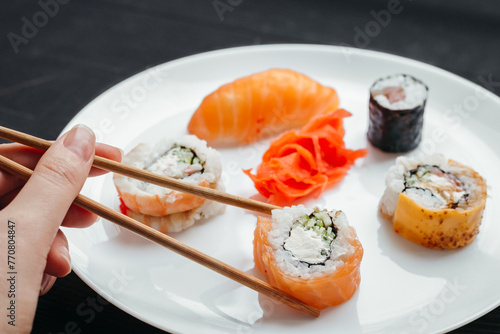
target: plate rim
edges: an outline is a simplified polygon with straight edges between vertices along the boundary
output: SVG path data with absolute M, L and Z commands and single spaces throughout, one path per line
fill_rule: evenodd
M 60 136 L 70 129 L 68 125 L 73 123 L 74 119 L 83 111 L 93 105 L 99 99 L 111 91 L 117 89 L 138 77 L 142 75 L 146 72 L 161 67 L 174 66 L 191 61 L 196 61 L 204 58 L 208 58 L 221 53 L 226 54 L 246 53 L 249 51 L 266 51 L 290 49 L 308 49 L 312 50 L 342 52 L 342 50 L 350 50 L 351 53 L 355 53 L 383 59 L 389 57 L 391 57 L 403 63 L 407 63 L 435 71 L 440 75 L 447 76 L 454 80 L 458 80 L 463 84 L 472 88 L 479 89 L 486 93 L 487 98 L 495 100 L 500 104 L 500 96 L 473 82 L 457 74 L 448 71 L 431 64 L 418 60 L 383 51 L 336 45 L 319 44 L 284 43 L 282 44 L 273 44 L 249 45 L 230 47 L 193 54 L 171 60 L 145 68 L 142 70 L 131 75 L 126 78 L 115 83 L 108 87 L 102 92 L 98 94 L 75 114 L 63 129 L 59 135 Z
M 463 85 L 472 89 L 478 89 L 486 93 L 487 99 L 491 99 L 493 103 L 500 105 L 500 96 L 473 82 L 461 76 L 425 62 L 391 53 L 375 50 L 336 45 L 321 44 L 282 43 L 284 44 L 277 44 L 247 45 L 223 48 L 184 56 L 148 67 L 113 84 L 94 97 L 71 118 L 59 135 L 59 137 L 70 129 L 85 110 L 90 109 L 94 104 L 98 104 L 100 99 L 137 79 L 149 71 L 163 67 L 176 67 L 191 62 L 202 61 L 221 54 L 228 56 L 244 53 L 253 52 L 292 51 L 306 51 L 311 52 L 318 51 L 323 52 L 342 53 L 344 49 L 352 53 L 370 58 L 398 61 L 409 66 L 431 70 L 440 76 L 444 76 Z M 120 300 L 116 299 L 91 278 L 72 265 L 73 270 L 81 280 L 95 292 L 118 308 L 139 320 L 161 330 L 175 332 L 175 328 L 167 328 L 163 325 L 145 317 L 143 313 L 136 312 Z M 446 332 L 462 327 L 492 311 L 500 305 L 500 299 L 483 310 L 466 318 L 458 323 L 449 326 L 443 329 Z M 68 238 L 71 246 L 72 241 Z

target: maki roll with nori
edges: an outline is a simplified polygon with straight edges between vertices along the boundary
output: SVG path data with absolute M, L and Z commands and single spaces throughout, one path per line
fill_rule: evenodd
M 270 284 L 319 309 L 340 304 L 352 297 L 360 282 L 360 265 L 363 254 L 363 249 L 353 228 L 348 225 L 346 214 L 341 211 L 331 211 L 306 208 L 301 205 L 272 211 L 272 220 L 264 217 L 258 217 L 254 238 L 254 260 L 258 269 L 262 272 Z
M 430 248 L 456 248 L 465 246 L 472 242 L 475 236 L 479 231 L 487 196 L 485 180 L 472 169 L 455 161 L 446 159 L 441 155 L 437 154 L 419 159 L 414 158 L 400 157 L 396 160 L 396 164 L 390 168 L 386 181 L 386 189 L 379 206 L 379 211 L 383 217 L 392 220 L 394 231 L 409 240 Z
M 421 140 L 422 132 L 424 111 L 428 94 L 428 87 L 421 81 L 409 75 L 403 74 L 378 79 L 370 88 L 369 111 L 369 121 L 368 138 L 374 146 L 386 152 L 407 152 L 417 147 Z

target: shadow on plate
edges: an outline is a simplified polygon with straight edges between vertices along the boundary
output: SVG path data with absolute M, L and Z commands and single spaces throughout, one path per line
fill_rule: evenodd
M 350 300 L 340 305 L 322 310 L 320 317 L 317 319 L 303 312 L 294 309 L 271 298 L 256 292 L 248 288 L 233 282 L 226 282 L 218 285 L 207 291 L 201 296 L 201 300 L 210 310 L 229 321 L 235 325 L 238 333 L 251 333 L 256 330 L 261 326 L 269 326 L 272 328 L 279 328 L 284 331 L 290 330 L 298 326 L 307 326 L 311 322 L 326 321 L 335 323 L 334 318 L 340 320 L 349 318 L 349 330 L 362 329 L 358 319 L 356 305 L 359 293 L 358 290 Z M 263 280 L 265 279 L 255 267 L 245 272 L 251 275 Z
M 464 271 L 470 272 L 476 270 L 481 272 L 490 265 L 497 267 L 498 261 L 486 255 L 480 250 L 478 237 L 470 244 L 462 248 L 454 249 L 430 249 L 408 240 L 394 232 L 392 226 L 391 222 L 377 215 L 379 223 L 378 236 L 378 243 L 383 255 L 387 257 L 406 271 L 419 275 L 427 277 L 441 277 L 451 281 L 461 276 Z

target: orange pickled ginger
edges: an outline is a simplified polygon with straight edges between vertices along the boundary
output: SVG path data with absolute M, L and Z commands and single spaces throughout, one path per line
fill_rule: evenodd
M 257 168 L 256 174 L 251 174 L 251 169 L 244 171 L 253 181 L 257 190 L 272 203 L 282 205 L 309 195 L 319 196 L 325 189 L 337 183 L 344 177 L 355 160 L 368 154 L 368 149 L 351 150 L 346 147 L 343 139 L 345 132 L 343 125 L 343 118 L 351 116 L 349 112 L 343 109 L 338 109 L 328 113 L 314 117 L 300 131 L 292 130 L 284 133 L 278 138 L 272 141 L 269 148 L 265 153 L 261 163 Z

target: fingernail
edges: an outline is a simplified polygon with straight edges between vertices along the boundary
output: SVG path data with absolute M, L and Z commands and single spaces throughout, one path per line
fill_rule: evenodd
M 63 145 L 69 150 L 86 162 L 90 160 L 93 156 L 94 149 L 96 140 L 94 132 L 88 127 L 80 124 L 76 126 L 68 132 L 66 137 L 64 140 Z
M 68 248 L 64 246 L 60 246 L 59 251 L 60 256 L 64 258 L 66 261 L 68 265 L 68 271 L 64 276 L 68 275 L 71 271 L 71 261 Z
M 120 152 L 121 153 L 121 157 L 120 161 L 122 161 L 124 156 L 125 156 L 125 154 L 123 150 L 124 149 L 118 148 L 117 148 Z
M 40 288 L 40 295 L 41 295 L 45 294 L 48 286 L 52 279 L 52 276 L 49 275 L 45 273 L 44 272 Z

